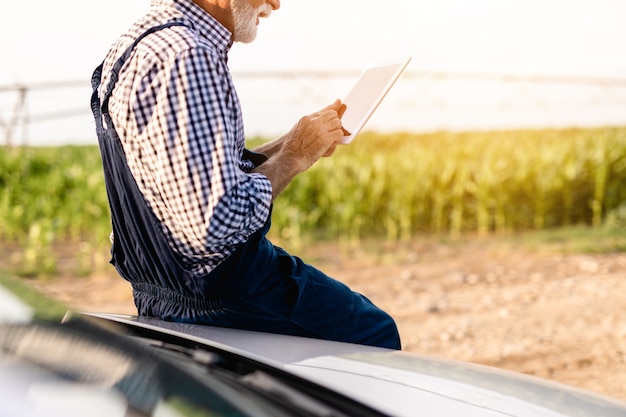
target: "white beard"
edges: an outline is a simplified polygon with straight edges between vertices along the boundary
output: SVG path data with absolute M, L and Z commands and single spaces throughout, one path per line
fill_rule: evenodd
M 249 3 L 248 0 L 230 0 L 233 17 L 234 28 L 233 29 L 233 41 L 248 43 L 252 42 L 256 38 L 257 32 L 257 19 L 262 15 L 266 17 L 270 15 L 271 11 L 271 7 L 266 3 L 254 9 Z

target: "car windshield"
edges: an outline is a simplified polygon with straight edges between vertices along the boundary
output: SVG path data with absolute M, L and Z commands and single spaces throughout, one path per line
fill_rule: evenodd
M 295 413 L 286 414 L 267 401 L 252 396 L 218 378 L 199 371 L 183 360 L 174 361 L 155 350 L 152 346 L 125 335 L 116 328 L 111 328 L 74 316 L 70 319 L 62 320 L 67 310 L 64 306 L 3 275 L 0 285 L 0 415 L 23 416 L 134 416 L 207 416 L 218 417 L 299 415 Z
M 182 371 L 143 346 L 117 337 L 113 334 L 81 322 L 75 322 L 70 325 L 60 325 L 48 323 L 14 324 L 0 326 L 1 372 L 2 387 L 10 387 L 11 398 L 21 401 L 4 401 L 0 408 L 21 404 L 21 412 L 11 415 L 37 415 L 39 410 L 48 409 L 47 415 L 87 415 L 94 415 L 140 415 L 189 416 L 222 416 L 277 415 L 275 410 L 264 412 L 258 403 L 252 405 L 235 390 L 215 379 L 198 379 L 188 372 Z M 95 411 L 92 404 L 102 404 L 100 409 Z

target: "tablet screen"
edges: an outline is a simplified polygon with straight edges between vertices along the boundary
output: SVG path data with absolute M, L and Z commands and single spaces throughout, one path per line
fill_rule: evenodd
M 361 74 L 357 82 L 353 88 L 343 101 L 347 108 L 342 118 L 342 126 L 352 134 L 344 137 L 341 143 L 349 143 L 358 134 L 384 97 L 406 67 L 410 61 L 410 57 L 392 61 L 388 61 L 370 64 Z

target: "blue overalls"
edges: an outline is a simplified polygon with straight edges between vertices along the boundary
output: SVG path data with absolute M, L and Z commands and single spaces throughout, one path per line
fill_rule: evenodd
M 114 239 L 111 251 L 111 262 L 122 277 L 131 283 L 135 302 L 139 315 L 156 317 L 165 320 L 203 324 L 318 338 L 400 349 L 400 340 L 394 320 L 363 296 L 271 243 L 266 237 L 270 224 L 270 220 L 243 245 L 208 274 L 199 275 L 186 269 L 178 254 L 172 250 L 158 220 L 141 193 L 129 169 L 121 143 L 108 112 L 108 102 L 119 76 L 119 72 L 132 50 L 142 38 L 153 32 L 181 23 L 172 22 L 152 28 L 138 37 L 113 66 L 111 81 L 100 99 L 98 91 L 102 76 L 102 64 L 95 70 L 92 79 L 93 91 L 91 101 L 102 159 L 105 182 L 110 206 Z M 243 156 L 255 161 L 255 155 L 247 150 Z

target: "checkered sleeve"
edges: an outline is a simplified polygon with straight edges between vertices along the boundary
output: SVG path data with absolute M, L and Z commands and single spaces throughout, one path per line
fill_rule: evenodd
M 242 243 L 253 233 L 262 227 L 269 215 L 272 196 L 271 184 L 265 176 L 246 172 L 242 169 L 243 135 L 240 106 L 225 64 L 200 46 L 178 54 L 161 79 L 144 79 L 146 91 L 138 94 L 145 97 L 148 90 L 155 92 L 154 109 L 143 123 L 150 128 L 149 138 L 158 138 L 160 150 L 154 152 L 155 180 L 161 206 L 158 211 L 182 253 L 193 257 L 222 252 L 224 247 L 230 247 Z

